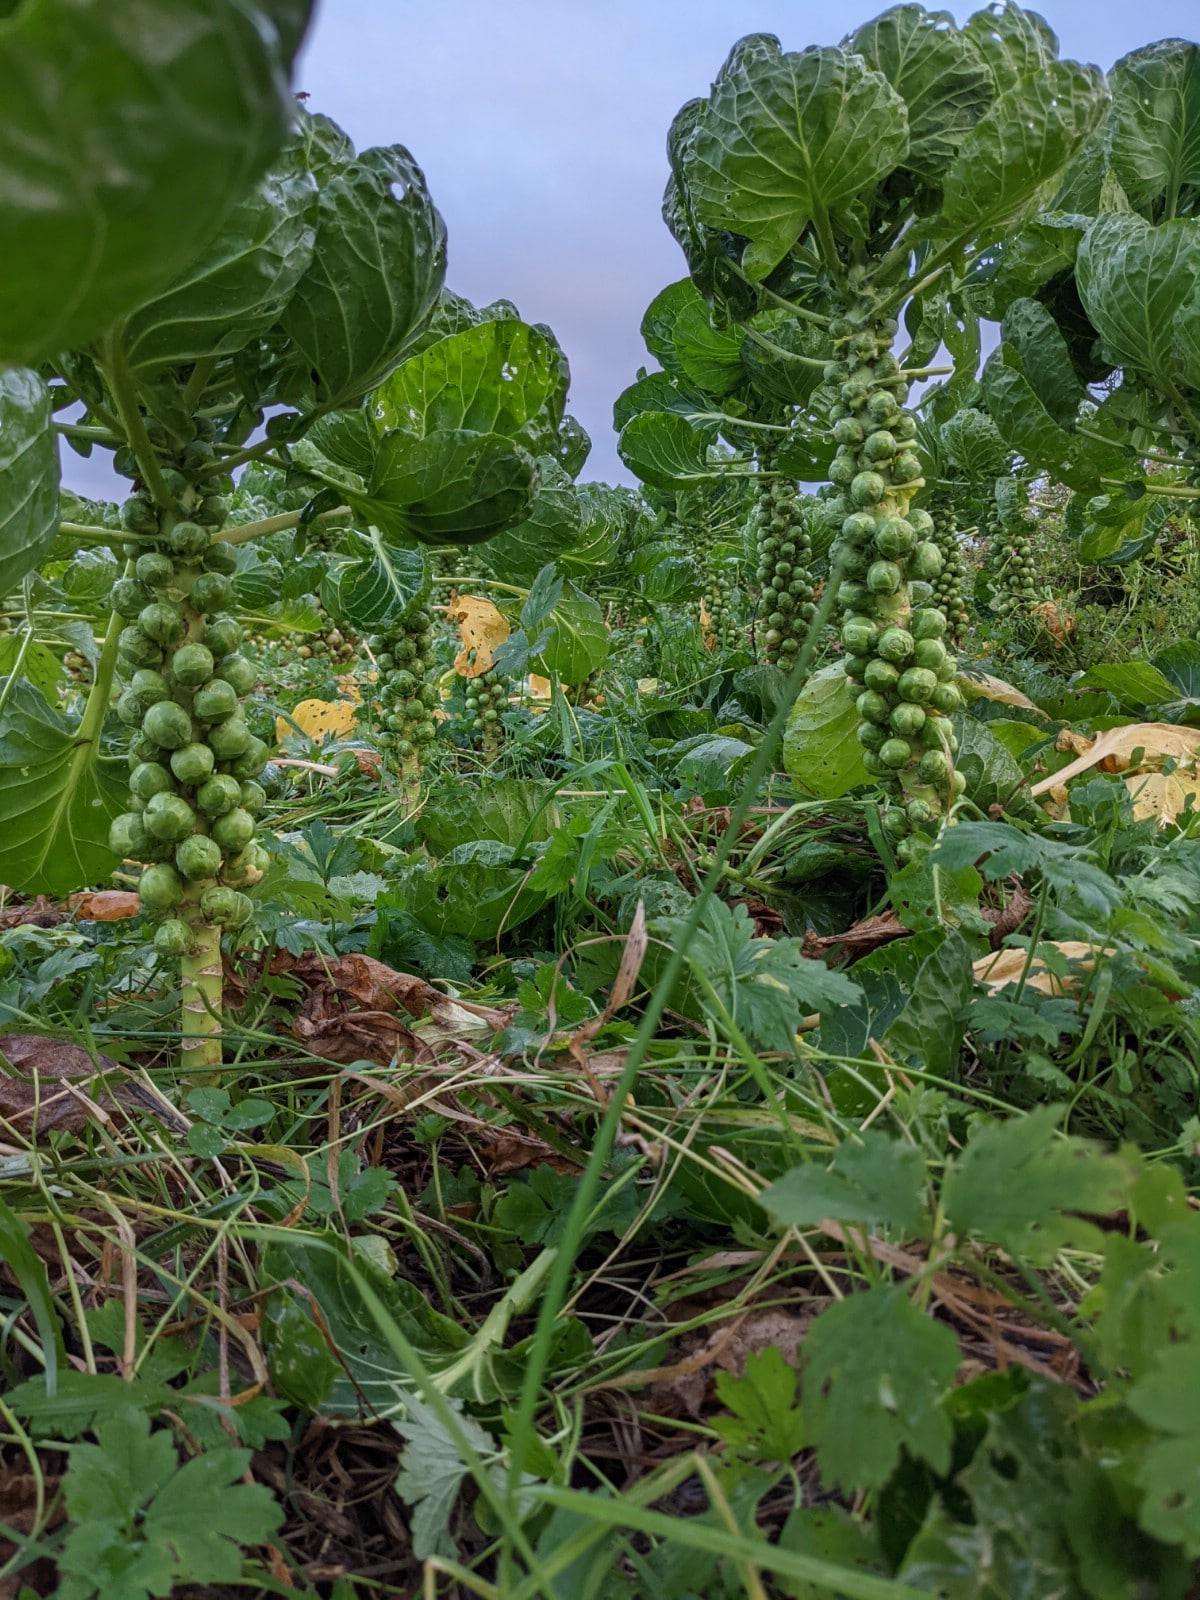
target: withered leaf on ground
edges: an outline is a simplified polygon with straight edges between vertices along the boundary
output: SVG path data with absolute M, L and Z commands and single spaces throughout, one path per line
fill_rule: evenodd
M 435 1044 L 453 1041 L 468 1033 L 493 1032 L 506 1024 L 511 1013 L 452 999 L 419 977 L 397 972 L 374 958 L 356 953 L 331 958 L 314 951 L 296 955 L 276 948 L 267 967 L 270 975 L 292 977 L 308 990 L 292 1022 L 292 1034 L 317 1057 L 344 1064 L 363 1059 L 386 1065 L 399 1053 L 424 1064 L 435 1060 Z
M 28 1138 L 39 1138 L 56 1131 L 78 1132 L 91 1120 L 106 1120 L 119 1110 L 147 1110 L 177 1130 L 187 1128 L 186 1120 L 171 1113 L 170 1106 L 148 1091 L 110 1058 L 99 1053 L 95 1060 L 79 1045 L 35 1035 L 0 1034 L 0 1126 Z

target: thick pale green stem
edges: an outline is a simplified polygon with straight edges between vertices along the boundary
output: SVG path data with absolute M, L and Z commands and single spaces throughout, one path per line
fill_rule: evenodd
M 220 927 L 203 921 L 197 906 L 198 892 L 193 890 L 182 912 L 193 931 L 193 947 L 181 959 L 182 995 L 182 1031 L 180 1061 L 184 1074 L 195 1081 L 219 1070 L 222 1062 L 221 1017 L 223 982 Z

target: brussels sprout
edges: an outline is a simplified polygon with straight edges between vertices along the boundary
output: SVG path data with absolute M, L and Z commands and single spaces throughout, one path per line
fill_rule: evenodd
M 243 780 L 240 786 L 240 806 L 254 817 L 265 807 L 267 799 L 266 789 L 254 779 Z M 353 764 L 352 770 L 357 771 L 357 762 L 352 752 L 347 752 Z
M 214 678 L 198 689 L 194 697 L 192 709 L 195 715 L 203 721 L 213 723 L 224 721 L 236 712 L 238 705 L 238 697 L 232 686 L 220 679 Z
M 141 762 L 130 772 L 129 785 L 131 793 L 143 802 L 147 802 L 156 794 L 170 791 L 174 788 L 171 772 L 159 762 Z
M 905 629 L 898 626 L 892 626 L 885 629 L 879 636 L 876 648 L 878 655 L 884 660 L 898 664 L 903 662 L 911 657 L 914 646 L 912 635 Z
M 270 753 L 269 746 L 255 736 L 251 736 L 246 749 L 241 755 L 230 762 L 228 770 L 238 780 L 254 779 L 259 775 Z
M 215 670 L 215 676 L 229 684 L 237 696 L 249 694 L 257 685 L 259 677 L 256 667 L 244 656 L 232 654 L 219 661 Z
M 192 558 L 203 554 L 209 545 L 210 535 L 206 529 L 193 521 L 181 521 L 174 524 L 168 535 L 167 542 L 172 552 L 179 557 Z
M 183 884 L 175 868 L 167 863 L 151 865 L 143 871 L 139 884 L 139 894 L 143 908 L 151 913 L 167 911 L 181 903 L 183 896 Z
M 221 542 L 210 542 L 203 554 L 204 569 L 232 577 L 238 565 L 237 551 L 232 544 Z
M 939 749 L 926 751 L 921 757 L 918 766 L 918 775 L 923 782 L 945 786 L 950 777 L 950 764 L 946 753 Z
M 850 416 L 838 420 L 835 424 L 833 430 L 834 441 L 839 445 L 852 447 L 862 444 L 864 437 L 864 430 L 861 424 Z
M 148 586 L 133 578 L 122 577 L 115 582 L 110 593 L 110 605 L 120 616 L 127 618 L 135 618 L 143 607 L 153 601 L 153 593 Z
M 870 602 L 871 591 L 866 584 L 855 580 L 846 579 L 838 586 L 837 601 L 845 611 L 859 611 Z
M 177 682 L 186 687 L 196 687 L 206 682 L 213 675 L 214 663 L 212 653 L 205 645 L 198 643 L 187 643 L 177 648 L 171 659 L 171 670 Z
M 943 567 L 942 553 L 936 544 L 926 541 L 918 544 L 910 557 L 910 567 L 913 574 L 920 579 L 929 580 L 936 578 L 942 571 Z
M 865 655 L 873 651 L 880 636 L 876 625 L 870 618 L 850 616 L 843 623 L 840 637 L 844 648 L 854 654 Z
M 828 475 L 831 482 L 840 486 L 847 486 L 854 480 L 857 470 L 857 464 L 855 456 L 850 451 L 839 451 L 830 464 L 828 471 Z
M 151 551 L 139 556 L 135 564 L 135 573 L 138 580 L 151 589 L 157 589 L 171 584 L 175 574 L 174 564 L 170 557 L 161 552 Z
M 151 498 L 143 494 L 135 494 L 123 502 L 120 509 L 120 519 L 122 527 L 130 532 L 145 535 L 156 535 L 159 530 L 159 522 L 158 513 Z
M 229 858 L 225 861 L 222 871 L 222 878 L 228 884 L 235 887 L 252 886 L 260 881 L 269 863 L 269 856 L 258 844 L 252 843 L 236 855 Z
M 181 610 L 176 606 L 161 602 L 153 602 L 139 613 L 138 625 L 146 636 L 160 645 L 168 645 L 183 637 L 185 630 L 185 621 Z
M 925 608 L 916 613 L 913 619 L 912 630 L 915 641 L 937 640 L 942 638 L 947 631 L 948 621 L 944 612 L 934 608 Z
M 911 747 L 906 739 L 893 737 L 884 741 L 878 752 L 880 759 L 886 767 L 892 770 L 899 770 L 908 764 L 912 755 Z
M 212 836 L 225 855 L 231 855 L 245 848 L 255 836 L 255 824 L 253 816 L 239 805 L 219 816 L 212 822 Z
M 876 532 L 875 518 L 868 512 L 855 512 L 844 519 L 841 528 L 842 535 L 850 545 L 863 545 L 874 539 Z
M 877 430 L 868 436 L 863 445 L 863 455 L 869 460 L 875 462 L 890 460 L 896 453 L 897 441 L 889 430 Z
M 860 682 L 872 659 L 871 657 L 849 654 L 844 656 L 842 664 L 844 672 L 847 678 L 855 682 Z
M 871 395 L 867 403 L 867 409 L 872 421 L 881 426 L 890 424 L 902 409 L 899 403 L 889 392 L 879 390 Z
M 208 745 L 200 742 L 192 742 L 175 751 L 170 757 L 170 768 L 180 782 L 193 786 L 203 783 L 213 772 L 216 759 Z
M 232 583 L 225 574 L 212 571 L 204 571 L 196 578 L 191 588 L 190 597 L 192 605 L 202 612 L 209 612 L 227 610 L 233 602 L 234 594 Z
M 933 671 L 935 675 L 947 659 L 947 653 L 944 643 L 939 639 L 917 640 L 914 651 L 915 666 Z
M 904 810 L 898 807 L 889 807 L 883 812 L 882 821 L 884 830 L 892 837 L 902 837 L 907 833 L 908 823 Z
M 227 774 L 217 774 L 204 781 L 197 794 L 197 803 L 207 816 L 216 817 L 228 812 L 242 801 L 242 787 L 235 778 Z
M 129 742 L 129 768 L 131 772 L 141 762 L 157 761 L 165 752 L 156 742 L 148 738 L 142 730 L 133 734 Z
M 122 629 L 118 638 L 118 651 L 120 656 L 135 667 L 147 667 L 159 665 L 163 659 L 163 651 L 141 628 L 138 624 L 132 624 Z
M 907 803 L 905 810 L 908 822 L 913 828 L 920 828 L 929 825 L 937 820 L 937 813 L 927 800 L 920 798 L 915 798 Z
M 884 776 L 889 770 L 880 758 L 877 752 L 870 749 L 864 749 L 861 758 L 863 767 L 869 775 L 876 777 Z
M 934 532 L 935 526 L 933 518 L 928 511 L 923 508 L 909 510 L 908 519 L 918 537 L 924 539 Z
M 961 691 L 955 683 L 940 683 L 932 697 L 932 704 L 935 709 L 947 716 L 952 715 L 961 709 L 963 705 L 963 699 Z
M 192 719 L 184 709 L 174 701 L 162 701 L 151 706 L 146 710 L 142 723 L 142 732 L 157 745 L 165 750 L 176 750 L 192 741 Z
M 206 740 L 218 761 L 232 761 L 243 755 L 249 746 L 251 737 L 249 728 L 238 714 L 211 727 Z
M 872 658 L 866 665 L 864 675 L 865 682 L 868 689 L 881 693 L 894 689 L 899 677 L 899 671 L 892 663 L 878 658 Z
M 177 959 L 187 954 L 193 946 L 193 935 L 189 923 L 179 918 L 168 918 L 159 924 L 154 937 L 155 952 L 164 959 Z
M 862 471 L 855 476 L 850 485 L 851 498 L 855 505 L 864 506 L 876 504 L 885 498 L 887 491 L 887 485 L 884 479 L 879 473 L 872 471 Z
M 126 812 L 115 817 L 110 825 L 108 840 L 110 849 L 123 859 L 142 859 L 149 839 L 142 816 L 134 812 Z
M 916 705 L 923 705 L 930 702 L 938 686 L 936 675 L 927 669 L 919 667 L 911 667 L 901 674 L 897 687 L 897 692 L 903 700 Z
M 243 630 L 235 618 L 228 616 L 219 616 L 208 619 L 204 629 L 203 641 L 217 659 L 228 655 L 237 649 L 242 640 Z
M 176 842 L 194 831 L 196 818 L 192 808 L 182 796 L 173 792 L 162 792 L 153 796 L 147 803 L 142 819 L 147 831 L 152 837 L 168 843 Z
M 875 752 L 879 751 L 886 740 L 887 736 L 885 729 L 878 723 L 864 721 L 857 724 L 855 734 L 858 743 L 866 750 Z
M 915 483 L 922 478 L 922 467 L 918 456 L 910 451 L 905 451 L 896 457 L 891 465 L 891 472 L 894 483 L 908 485 Z
M 866 690 L 856 698 L 856 708 L 858 715 L 865 721 L 882 725 L 887 722 L 889 713 L 889 704 L 884 696 L 871 690 Z
M 119 720 L 126 726 L 132 728 L 139 727 L 145 714 L 146 707 L 143 701 L 130 687 L 122 692 L 116 704 L 116 713 Z
M 925 724 L 926 714 L 922 707 L 902 700 L 890 711 L 889 724 L 892 731 L 897 735 L 904 738 L 910 738 L 920 733 Z
M 916 536 L 910 520 L 900 517 L 890 517 L 885 519 L 876 532 L 874 541 L 876 548 L 883 557 L 893 560 L 904 556 L 914 549 L 916 542 Z
M 246 897 L 238 895 L 236 891 L 227 887 L 214 886 L 203 891 L 200 898 L 200 909 L 206 920 L 213 924 L 230 924 L 238 909 L 237 902 Z
M 175 859 L 178 870 L 185 877 L 192 880 L 214 879 L 221 867 L 222 852 L 215 840 L 201 834 L 193 834 L 181 841 L 177 849 Z
M 204 496 L 194 514 L 197 521 L 207 528 L 221 528 L 228 519 L 229 507 L 227 499 L 220 495 L 213 494 Z
M 891 595 L 897 593 L 904 577 L 899 566 L 894 562 L 880 559 L 872 563 L 866 577 L 866 586 L 871 593 L 879 595 Z
M 951 777 L 951 794 L 954 799 L 959 799 L 965 794 L 967 785 L 966 775 L 960 770 L 955 770 Z

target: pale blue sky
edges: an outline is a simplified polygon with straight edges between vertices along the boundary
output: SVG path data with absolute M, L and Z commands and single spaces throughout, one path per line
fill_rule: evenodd
M 683 258 L 660 219 L 667 128 L 686 99 L 705 92 L 733 42 L 747 32 L 774 32 L 788 49 L 833 42 L 884 6 L 821 5 L 788 0 L 445 0 L 318 0 L 317 18 L 298 67 L 297 87 L 310 92 L 309 106 L 340 121 L 358 145 L 404 142 L 423 168 L 449 229 L 450 285 L 479 303 L 502 296 L 515 302 L 526 320 L 550 322 L 567 350 L 573 370 L 572 408 L 594 437 L 585 477 L 622 478 L 610 426 L 611 401 L 647 359 L 638 332 L 642 312 L 659 288 L 684 274 Z M 1156 39 L 1200 34 L 1200 0 L 1050 0 L 1038 7 L 1059 35 L 1063 54 L 1109 67 L 1121 54 Z M 960 21 L 978 6 L 949 5 Z

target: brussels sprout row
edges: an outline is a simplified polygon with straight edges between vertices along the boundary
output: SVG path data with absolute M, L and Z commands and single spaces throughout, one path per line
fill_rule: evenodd
M 810 571 L 812 545 L 805 521 L 804 505 L 793 482 L 776 476 L 760 485 L 755 508 L 757 579 L 761 586 L 759 635 L 766 660 L 787 672 L 793 667 L 816 607 L 813 603 L 814 586 Z
M 267 799 L 259 781 L 269 748 L 251 733 L 239 703 L 258 683 L 257 669 L 239 651 L 243 630 L 231 614 L 236 553 L 196 520 L 164 514 L 161 539 L 153 546 L 143 543 L 130 573 L 115 583 L 110 601 L 125 624 L 117 643 L 125 686 L 116 704 L 117 717 L 129 728 L 129 810 L 113 820 L 109 841 L 121 856 L 146 863 L 139 887 L 144 910 L 163 919 L 156 933 L 156 946 L 165 957 L 183 955 L 202 941 L 202 928 L 244 927 L 253 910 L 244 890 L 262 878 L 268 855 L 255 840 L 255 818 Z M 135 494 L 121 508 L 124 525 L 144 536 L 160 517 L 147 495 Z
M 422 754 L 436 739 L 436 724 L 433 713 L 440 696 L 432 676 L 434 665 L 431 613 L 423 607 L 413 607 L 390 630 L 371 635 L 366 641 L 378 669 L 377 698 L 382 708 L 378 747 L 387 755 L 394 757 L 401 771 L 413 777 L 419 772 Z
M 736 650 L 744 643 L 744 631 L 740 619 L 742 596 L 730 563 L 719 558 L 709 558 L 706 563 L 705 588 L 702 600 L 702 620 L 707 634 L 718 650 Z
M 481 752 L 490 762 L 500 755 L 503 739 L 502 714 L 508 703 L 508 681 L 503 675 L 493 670 L 473 679 L 466 680 L 464 701 L 465 705 L 467 730 Z
M 947 616 L 947 637 L 957 646 L 961 645 L 971 621 L 964 590 L 965 575 L 958 535 L 957 522 L 952 506 L 940 498 L 931 505 L 930 512 L 933 522 L 932 539 L 941 553 L 943 564 L 941 573 L 932 584 L 935 603 Z
M 933 823 L 964 787 L 952 764 L 957 742 L 948 719 L 961 705 L 955 658 L 946 641 L 949 624 L 945 612 L 930 602 L 944 563 L 930 514 L 909 504 L 925 482 L 916 448 L 917 420 L 904 404 L 909 386 L 890 348 L 899 328 L 893 318 L 876 316 L 868 303 L 831 324 L 835 355 L 824 372 L 837 451 L 829 473 L 847 505 L 836 552 L 843 574 L 837 597 L 843 612 L 841 632 L 846 674 L 857 690 L 858 736 L 866 769 L 882 783 L 889 799 L 882 818 L 904 858 L 911 852 L 910 832 Z
M 1037 570 L 1031 537 L 1033 518 L 1018 492 L 1014 494 L 1012 480 L 998 480 L 998 492 L 987 519 L 993 587 L 993 605 L 999 615 L 1013 620 L 1032 609 L 1039 597 L 1036 582 Z

